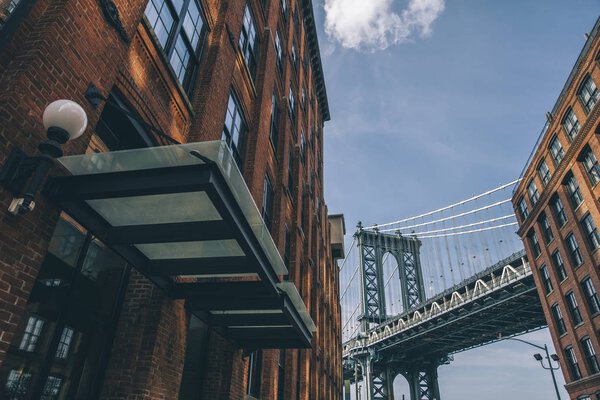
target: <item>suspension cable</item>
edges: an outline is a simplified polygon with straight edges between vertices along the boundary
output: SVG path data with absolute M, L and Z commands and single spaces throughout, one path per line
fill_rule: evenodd
M 344 258 L 344 260 L 342 264 L 339 269 L 339 271 L 340 273 L 343 269 L 345 265 L 349 255 L 351 251 L 355 245 L 356 241 L 356 238 L 354 238 L 352 243 Z
M 515 214 L 510 214 L 504 216 L 490 219 L 483 221 L 457 226 L 434 230 L 421 232 L 411 232 L 410 235 L 417 235 L 415 236 L 422 235 L 436 233 L 454 230 L 475 226 L 498 221 L 511 218 L 515 218 Z
M 340 300 L 342 300 L 343 299 L 353 280 L 360 268 L 360 264 L 359 264 L 354 271 L 350 279 L 341 296 L 340 295 Z
M 511 201 L 511 199 L 507 199 L 483 207 L 447 217 L 436 220 L 408 226 L 402 227 L 391 228 L 380 230 L 380 232 L 387 232 L 413 228 L 423 226 L 429 225 L 440 222 L 446 221 L 452 219 L 461 217 L 475 213 L 492 208 Z
M 423 214 L 408 218 L 392 222 L 376 225 L 371 226 L 363 229 L 370 229 L 379 228 L 387 226 L 394 225 L 434 214 L 454 207 L 462 205 L 471 201 L 473 201 L 485 196 L 501 190 L 514 185 L 522 180 L 520 177 L 519 179 L 483 193 L 457 203 L 432 211 Z
M 458 232 L 444 234 L 434 235 L 424 236 L 420 236 L 419 239 L 434 238 L 449 236 L 453 236 L 467 234 L 474 233 L 491 230 L 505 227 L 514 225 L 518 225 L 517 221 L 512 223 L 509 223 L 495 226 L 477 229 L 473 230 Z

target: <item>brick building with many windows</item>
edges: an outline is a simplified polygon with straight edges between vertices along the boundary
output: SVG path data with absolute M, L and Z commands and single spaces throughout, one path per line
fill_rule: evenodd
M 532 268 L 538 291 L 566 382 L 566 387 L 571 399 L 600 399 L 600 299 L 598 293 L 600 289 L 600 251 L 600 235 L 597 228 L 600 223 L 600 167 L 597 160 L 600 155 L 600 39 L 600 18 L 588 36 L 584 47 L 572 70 L 540 136 L 512 199 L 520 226 L 518 233 L 523 240 Z
M 0 220 L 0 397 L 8 399 L 339 399 L 342 393 L 339 288 L 336 260 L 342 254 L 343 216 L 328 216 L 323 197 L 323 127 L 329 113 L 311 0 L 0 0 Z M 89 122 L 83 136 L 62 146 L 64 153 L 35 197 L 35 208 L 18 216 L 8 210 L 26 190 L 16 184 L 25 165 L 40 166 L 39 158 L 23 158 L 23 152 L 32 156 L 47 134 L 41 120 L 46 106 L 57 99 L 69 99 L 83 106 Z

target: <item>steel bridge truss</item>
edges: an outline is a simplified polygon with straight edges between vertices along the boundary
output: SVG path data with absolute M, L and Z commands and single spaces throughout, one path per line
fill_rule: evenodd
M 362 314 L 358 317 L 362 322 L 362 330 L 367 331 L 371 323 L 379 324 L 390 318 L 386 313 L 384 276 L 383 271 L 384 258 L 388 252 L 397 261 L 402 297 L 403 310 L 412 309 L 423 302 L 425 294 L 419 255 L 421 243 L 416 237 L 406 237 L 398 235 L 393 235 L 359 229 L 356 234 L 360 257 L 360 266 L 362 285 Z
M 437 379 L 437 367 L 450 361 L 452 354 L 544 327 L 546 323 L 534 282 L 530 267 L 522 250 L 431 299 L 419 302 L 417 307 L 409 308 L 402 313 L 373 327 L 363 324 L 367 329 L 343 345 L 344 373 L 346 380 L 363 382 L 368 394 L 367 400 L 393 400 L 393 379 L 401 373 L 409 383 L 411 400 L 441 400 Z M 351 376 L 348 372 L 351 365 L 360 365 L 361 374 Z M 378 255 L 376 246 L 368 246 L 376 249 L 373 254 Z M 374 239 L 367 235 L 368 240 Z

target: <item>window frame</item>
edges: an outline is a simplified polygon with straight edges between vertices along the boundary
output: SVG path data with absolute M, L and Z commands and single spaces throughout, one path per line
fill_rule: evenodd
M 534 258 L 535 259 L 537 259 L 541 254 L 541 247 L 538 240 L 537 235 L 534 229 L 532 229 L 528 232 L 527 236 L 530 246 L 533 252 Z
M 261 211 L 261 215 L 266 226 L 268 230 L 272 233 L 273 222 L 274 204 L 274 193 L 273 186 L 269 177 L 268 173 L 264 176 L 263 187 L 263 194 Z
M 600 98 L 600 92 L 591 75 L 588 73 L 583 79 L 577 91 L 577 97 L 586 113 L 589 114 L 592 110 Z M 590 96 L 586 101 L 584 94 L 584 90 Z M 590 88 L 593 84 L 593 89 Z
M 587 367 L 591 374 L 596 374 L 600 372 L 600 365 L 598 361 L 596 353 L 589 337 L 590 336 L 586 336 L 582 337 L 580 341 L 581 346 L 583 355 L 585 359 Z
M 576 239 L 573 232 L 570 232 L 565 238 L 566 246 L 569 251 L 569 256 L 574 267 L 577 268 L 583 264 L 583 259 L 580 248 Z
M 563 119 L 561 120 L 561 124 L 564 131 L 571 142 L 576 138 L 579 133 L 581 129 L 581 124 L 580 124 L 576 115 L 572 107 L 569 107 L 565 113 Z M 570 128 L 566 127 L 568 122 L 571 126 Z
M 524 196 L 520 196 L 518 201 L 517 203 L 517 207 L 520 215 L 523 221 L 527 219 L 529 215 L 529 212 L 527 204 L 525 200 Z
M 555 168 L 559 165 L 564 158 L 565 151 L 559 138 L 558 135 L 555 134 L 551 139 L 548 146 L 548 151 L 549 149 Z
M 539 269 L 544 291 L 546 295 L 548 295 L 553 292 L 553 287 L 548 269 L 546 265 L 547 264 L 542 264 L 540 268 Z
M 250 1 L 247 1 L 244 9 L 244 13 L 242 19 L 242 24 L 238 41 L 238 46 L 244 60 L 244 63 L 252 80 L 256 80 L 260 55 L 260 44 L 261 42 L 255 15 L 250 4 Z M 250 26 L 245 25 L 249 22 Z
M 600 313 L 600 299 L 591 279 L 589 276 L 586 276 L 580 283 L 587 304 L 590 310 L 590 314 L 594 315 Z
M 532 208 L 536 205 L 540 198 L 538 189 L 534 179 L 532 178 L 528 181 L 527 188 L 526 188 L 530 202 L 532 206 Z
M 546 187 L 549 182 L 551 179 L 552 175 L 547 164 L 543 158 L 538 164 L 536 170 L 539 178 L 542 183 L 542 187 Z M 543 172 L 542 169 L 546 169 Z M 545 168 L 540 168 L 543 166 Z
M 556 219 L 560 228 L 564 227 L 568 221 L 565 210 L 564 205 L 558 194 L 555 194 L 551 200 L 552 204 L 552 208 Z
M 592 252 L 600 248 L 600 235 L 591 215 L 588 211 L 581 219 L 580 223 L 584 232 L 585 232 L 587 241 L 592 251 Z
M 569 198 L 571 202 L 573 209 L 576 209 L 583 203 L 584 199 L 582 194 L 578 183 L 573 173 L 571 172 L 565 177 L 564 184 L 566 187 L 569 194 Z
M 540 214 L 540 215 L 538 219 L 538 223 L 542 232 L 544 239 L 546 245 L 550 244 L 554 239 L 554 235 L 551 228 L 547 215 L 544 213 Z
M 564 321 L 564 317 L 560 309 L 560 305 L 558 303 L 554 303 L 551 307 L 551 312 L 554 323 L 554 324 L 557 328 L 557 333 L 558 331 L 559 336 L 561 336 L 567 333 L 567 330 L 566 325 Z
M 582 378 L 581 371 L 579 367 L 574 347 L 570 345 L 564 348 L 565 356 L 569 370 L 572 376 L 574 381 L 578 380 Z
M 243 169 L 243 165 L 245 158 L 245 153 L 246 143 L 249 127 L 246 119 L 245 114 L 238 97 L 232 87 L 227 102 L 227 107 L 225 111 L 224 126 L 221 137 L 221 140 L 225 142 L 232 152 L 235 160 L 241 170 Z M 234 127 L 236 126 L 235 122 L 237 117 L 239 116 L 241 121 L 239 129 L 237 143 L 234 143 L 233 136 L 230 131 L 230 127 L 226 127 L 227 120 L 230 113 L 229 106 L 231 101 L 233 101 L 235 108 L 235 113 L 231 119 Z
M 564 261 L 560 253 L 559 249 L 557 249 L 552 253 L 551 257 L 551 261 L 560 280 L 560 282 L 564 281 L 568 276 L 564 262 Z
M 144 20 L 147 26 L 154 36 L 154 40 L 165 59 L 165 64 L 172 73 L 174 78 L 179 84 L 187 96 L 191 96 L 194 90 L 197 75 L 205 46 L 205 42 L 209 31 L 206 14 L 202 0 L 182 0 L 182 9 L 177 12 L 172 0 L 157 0 L 169 9 L 173 22 L 167 35 L 164 47 L 155 31 L 155 22 L 150 21 L 146 11 L 154 5 L 154 0 L 149 0 L 144 11 Z M 199 12 L 199 16 L 202 24 L 195 50 L 192 42 L 184 28 L 184 24 L 191 2 L 194 2 Z M 183 67 L 185 72 L 182 80 L 171 61 L 176 49 L 178 40 L 181 35 L 185 46 L 190 55 L 187 65 Z
M 600 166 L 594 153 L 588 145 L 586 145 L 580 155 L 579 159 L 582 164 L 583 165 L 589 180 L 593 188 L 600 180 Z
M 565 295 L 565 301 L 570 316 L 573 322 L 573 326 L 577 326 L 583 323 L 583 318 L 581 314 L 580 308 L 573 290 L 569 290 Z

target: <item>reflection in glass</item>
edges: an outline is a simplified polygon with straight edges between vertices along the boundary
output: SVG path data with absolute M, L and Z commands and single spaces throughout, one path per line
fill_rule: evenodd
M 27 325 L 20 344 L 19 349 L 24 351 L 31 352 L 35 351 L 36 346 L 42 330 L 45 321 L 35 316 L 29 317 Z

